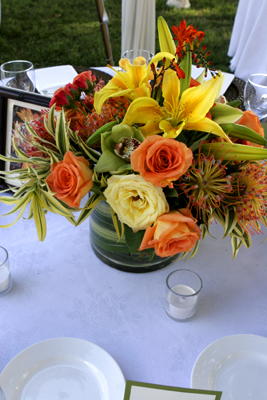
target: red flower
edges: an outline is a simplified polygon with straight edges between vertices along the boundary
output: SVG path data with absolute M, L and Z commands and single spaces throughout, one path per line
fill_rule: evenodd
M 82 88 L 87 89 L 88 87 L 87 81 L 89 81 L 92 85 L 95 80 L 96 82 L 96 78 L 94 74 L 93 76 L 91 71 L 85 71 L 76 76 L 73 81 L 73 84 L 75 84 L 80 88 Z
M 172 29 L 175 35 L 174 40 L 175 40 L 179 41 L 178 42 L 176 53 L 180 59 L 183 55 L 182 51 L 186 49 L 185 48 L 186 43 L 188 43 L 192 52 L 194 49 L 193 45 L 195 38 L 197 41 L 197 47 L 198 47 L 204 36 L 204 32 L 196 30 L 192 25 L 187 26 L 185 21 L 184 19 L 178 27 L 173 26 Z
M 69 104 L 67 97 L 68 96 L 73 98 L 73 93 L 74 91 L 78 91 L 78 87 L 76 84 L 72 84 L 70 83 L 56 90 L 50 102 L 49 107 L 51 108 L 55 102 L 56 104 L 56 108 L 57 110 L 61 107 Z
M 185 73 L 175 62 L 173 63 L 176 69 L 176 72 L 179 79 L 184 79 L 185 77 Z
M 190 83 L 189 87 L 192 88 L 190 87 L 195 87 L 200 85 L 200 82 L 199 82 L 193 78 L 191 77 Z

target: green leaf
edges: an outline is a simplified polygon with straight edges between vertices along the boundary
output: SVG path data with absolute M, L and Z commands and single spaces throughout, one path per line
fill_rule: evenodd
M 69 149 L 69 141 L 67 132 L 66 128 L 65 117 L 63 109 L 62 109 L 59 115 L 56 126 L 56 131 L 55 135 L 56 143 L 57 147 L 62 155 L 64 155 Z
M 121 239 L 124 233 L 124 224 L 118 219 L 117 215 L 111 207 L 111 214 L 113 222 L 114 227 L 118 236 L 119 240 Z
M 236 213 L 235 209 L 231 207 L 228 207 L 225 209 L 226 215 L 224 226 L 224 233 L 223 238 L 224 238 L 230 234 L 234 228 L 236 224 L 237 220 L 236 219 Z
M 212 116 L 212 119 L 218 124 L 233 123 L 235 122 L 242 117 L 243 113 L 240 109 L 236 109 L 226 104 L 216 103 L 216 105 L 210 109 L 210 112 Z
M 119 123 L 116 121 L 112 121 L 106 124 L 101 127 L 96 131 L 88 138 L 86 142 L 87 146 L 90 146 L 98 142 L 101 138 L 101 134 L 103 133 L 111 130 L 113 126 L 117 125 Z
M 211 155 L 214 151 L 216 155 L 216 159 L 220 159 L 236 161 L 245 161 L 260 160 L 267 159 L 267 149 L 263 148 L 238 144 L 232 144 L 223 142 L 221 143 L 203 144 L 201 149 L 204 155 Z
M 40 202 L 39 197 L 35 194 L 34 193 L 32 200 L 32 211 L 37 231 L 39 241 L 44 241 L 44 240 L 46 236 L 46 223 L 45 214 L 42 206 Z
M 182 59 L 181 64 L 180 62 L 180 67 L 185 73 L 185 77 L 184 79 L 180 79 L 180 97 L 184 91 L 189 88 L 191 77 L 192 59 L 191 52 L 188 51 Z
M 241 102 L 240 100 L 233 100 L 235 101 L 228 102 L 227 105 L 235 108 L 240 107 L 238 106 L 242 103 Z
M 131 254 L 135 253 L 139 250 L 143 237 L 145 233 L 145 230 L 141 230 L 135 233 L 133 231 L 128 225 L 124 224 L 124 232 L 126 243 L 128 247 Z
M 174 198 L 178 197 L 177 191 L 174 189 L 168 189 L 168 188 L 166 189 L 165 187 L 164 192 L 165 196 L 168 197 L 176 197 Z
M 105 196 L 94 193 L 95 194 L 91 195 L 83 208 L 83 209 L 76 223 L 76 226 L 80 225 L 86 218 L 88 218 L 91 213 L 97 205 L 99 203 L 104 200 L 104 197 Z
M 44 190 L 40 190 L 40 198 L 39 200 L 43 208 L 45 208 L 49 211 L 53 212 L 53 213 L 61 215 L 67 218 L 71 218 L 75 221 L 73 216 L 66 204 L 66 208 L 51 192 L 48 192 Z
M 232 255 L 233 259 L 235 258 L 238 253 L 239 250 L 242 245 L 242 240 L 241 240 L 236 237 L 231 235 L 232 248 L 233 250 Z
M 259 134 L 253 130 L 245 126 L 236 124 L 222 124 L 220 125 L 224 132 L 226 133 L 230 136 L 236 138 L 249 141 L 258 144 L 265 146 L 267 145 L 267 140 L 264 138 Z
M 200 243 L 199 239 L 196 243 L 196 244 L 192 250 L 191 249 L 191 253 L 190 255 L 186 260 L 186 261 L 192 258 L 196 255 L 199 245 L 199 241 Z
M 54 124 L 55 118 L 54 119 L 55 115 L 55 108 L 56 104 L 54 102 L 54 105 L 50 108 L 48 116 L 48 121 L 47 119 L 48 123 L 49 131 L 52 137 L 53 136 L 54 138 L 55 134 L 55 122 Z
M 267 123 L 261 123 L 262 126 L 264 130 L 264 136 L 267 140 Z
M 99 159 L 100 158 L 100 154 L 96 151 L 95 150 L 90 148 L 87 144 L 83 142 L 81 138 L 79 136 L 78 140 L 78 144 L 81 149 L 82 149 L 86 156 L 88 156 L 92 161 L 96 163 Z

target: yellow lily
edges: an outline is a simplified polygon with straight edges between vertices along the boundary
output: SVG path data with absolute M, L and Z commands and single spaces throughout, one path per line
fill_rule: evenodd
M 108 98 L 124 96 L 130 101 L 132 101 L 136 98 L 141 97 L 150 97 L 150 85 L 148 79 L 147 67 L 146 64 L 136 65 L 131 65 L 127 59 L 123 59 L 120 61 L 125 60 L 121 64 L 126 72 L 117 71 L 115 76 L 98 92 L 95 93 L 94 100 L 94 107 L 97 113 L 100 114 L 102 105 Z
M 165 57 L 167 59 L 171 61 L 174 57 L 173 55 L 167 52 L 162 52 L 155 55 L 147 67 L 143 57 L 137 57 L 134 61 L 134 65 L 132 65 L 128 59 L 121 59 L 119 63 L 120 67 L 126 71 L 116 71 L 116 75 L 100 91 L 95 93 L 94 98 L 94 107 L 97 113 L 100 114 L 102 105 L 108 98 L 125 96 L 130 102 L 139 97 L 150 97 L 151 93 L 151 88 L 149 82 L 152 78 L 151 73 L 151 63 L 156 64 Z
M 130 125 L 133 123 L 144 124 L 144 126 L 139 128 L 143 135 L 147 136 L 155 134 L 159 132 L 164 132 L 163 136 L 167 138 L 175 138 L 180 134 L 182 130 L 194 130 L 212 133 L 223 138 L 231 143 L 231 141 L 218 124 L 205 116 L 212 107 L 220 89 L 221 75 L 217 76 L 198 86 L 190 88 L 184 91 L 180 98 L 180 81 L 175 72 L 169 69 L 165 71 L 163 82 L 162 93 L 165 101 L 162 109 L 155 100 L 150 98 L 146 98 L 134 100 L 129 107 L 122 123 Z

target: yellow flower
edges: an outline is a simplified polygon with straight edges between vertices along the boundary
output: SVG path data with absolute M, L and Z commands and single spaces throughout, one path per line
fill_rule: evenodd
M 229 142 L 231 142 L 220 126 L 206 116 L 213 105 L 219 91 L 221 82 L 221 74 L 198 86 L 186 89 L 180 97 L 180 81 L 174 70 L 168 69 L 164 75 L 162 91 L 164 99 L 164 103 L 162 108 L 153 98 L 140 98 L 133 101 L 129 107 L 122 123 L 130 125 L 134 123 L 145 125 L 139 128 L 143 135 L 147 136 L 161 132 L 164 132 L 163 136 L 166 138 L 175 138 L 180 134 L 182 130 L 194 130 L 212 133 L 225 139 Z
M 108 98 L 124 96 L 130 101 L 132 101 L 136 98 L 141 97 L 150 97 L 150 85 L 148 81 L 148 75 L 147 68 L 146 64 L 140 65 L 131 65 L 127 60 L 123 64 L 123 66 L 126 70 L 126 72 L 118 71 L 114 77 L 98 92 L 95 93 L 94 98 L 94 106 L 97 113 L 100 114 L 102 105 Z
M 121 222 L 126 224 L 135 231 L 144 230 L 152 225 L 157 219 L 161 215 L 169 211 L 169 206 L 162 188 L 156 187 L 152 184 L 144 180 L 140 175 L 131 174 L 126 176 L 114 175 L 108 179 L 108 186 L 104 193 L 107 202 L 115 212 Z
M 107 85 L 94 95 L 94 107 L 97 113 L 100 114 L 102 105 L 108 98 L 124 96 L 130 101 L 132 101 L 137 98 L 142 97 L 149 98 L 151 94 L 151 88 L 149 82 L 153 77 L 151 70 L 151 62 L 155 65 L 164 58 L 171 60 L 175 58 L 172 54 L 165 52 L 161 52 L 154 56 L 147 68 L 145 60 L 143 57 L 137 57 L 134 61 L 134 65 L 132 65 L 128 59 L 121 59 L 119 65 L 126 71 L 117 71 L 115 76 L 111 79 Z

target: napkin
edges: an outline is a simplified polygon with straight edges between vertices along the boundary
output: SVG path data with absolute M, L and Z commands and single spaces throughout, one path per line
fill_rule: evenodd
M 62 66 L 57 66 L 39 69 L 35 69 L 36 83 L 36 88 L 38 92 L 49 97 L 52 97 L 54 92 L 59 88 L 67 84 L 72 82 L 77 73 L 74 68 L 70 65 L 60 65 Z

